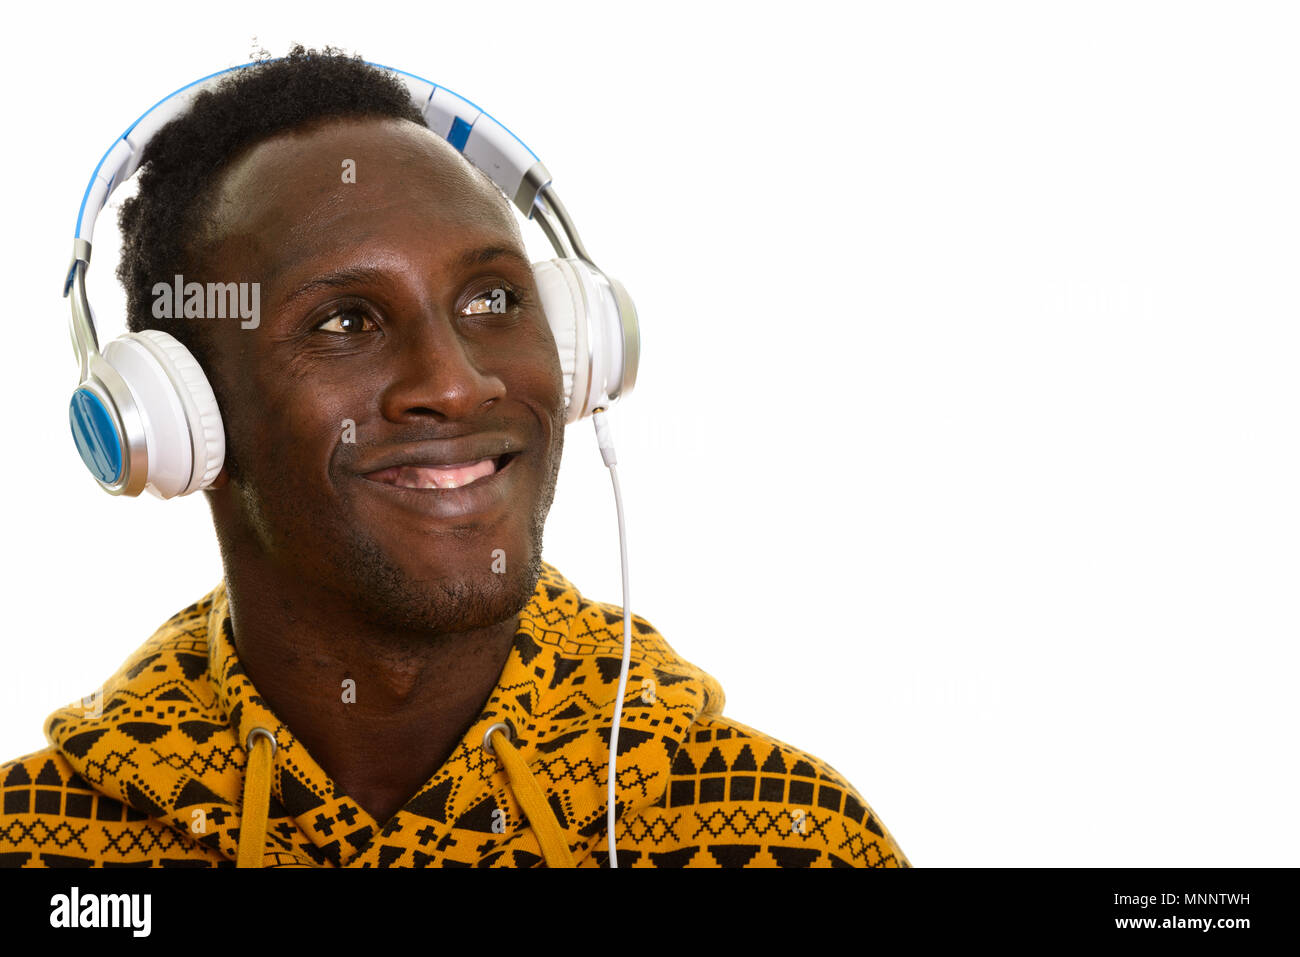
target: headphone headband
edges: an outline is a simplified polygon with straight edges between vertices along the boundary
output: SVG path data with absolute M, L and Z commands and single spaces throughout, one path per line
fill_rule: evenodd
M 416 75 L 365 60 L 369 66 L 389 72 L 402 80 L 410 91 L 412 102 L 424 117 L 428 127 L 464 155 L 466 159 L 487 175 L 526 217 L 530 219 L 539 192 L 551 182 L 551 176 L 534 152 L 506 127 L 470 101 L 448 89 Z M 229 73 L 275 61 L 262 59 L 219 71 L 183 86 L 154 104 L 113 143 L 98 163 L 83 196 L 73 238 L 92 242 L 95 221 L 113 192 L 137 171 L 149 142 L 163 126 L 187 110 L 198 93 L 218 85 Z

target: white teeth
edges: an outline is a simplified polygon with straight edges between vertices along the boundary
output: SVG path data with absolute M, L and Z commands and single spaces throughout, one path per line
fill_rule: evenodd
M 478 479 L 492 475 L 496 472 L 495 459 L 484 459 L 468 465 L 447 467 L 431 467 L 411 466 L 398 469 L 392 483 L 400 487 L 423 489 L 456 489 L 469 485 Z

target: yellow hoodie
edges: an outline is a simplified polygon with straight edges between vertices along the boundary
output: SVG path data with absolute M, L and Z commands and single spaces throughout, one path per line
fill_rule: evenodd
M 235 656 L 224 583 L 165 623 L 93 697 L 53 713 L 44 726 L 51 747 L 0 766 L 0 867 L 106 866 L 219 867 L 459 867 L 608 866 L 606 807 L 609 737 L 622 654 L 622 609 L 586 599 L 550 565 L 545 565 L 534 594 L 524 609 L 508 660 L 482 712 L 440 769 L 389 821 L 379 823 L 336 786 L 292 733 L 264 704 Z M 616 835 L 619 867 L 910 867 L 908 859 L 861 796 L 826 763 L 722 715 L 724 696 L 716 679 L 680 658 L 647 622 L 634 614 L 632 656 L 618 740 Z

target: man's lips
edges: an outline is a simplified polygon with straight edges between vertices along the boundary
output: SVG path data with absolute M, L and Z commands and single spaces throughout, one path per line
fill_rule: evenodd
M 355 473 L 371 494 L 405 512 L 443 522 L 482 524 L 513 511 L 512 505 L 521 505 L 528 495 L 527 465 L 514 464 L 514 459 L 528 455 L 523 438 L 510 432 L 493 431 L 391 446 L 355 463 Z
M 526 497 L 527 473 L 518 472 L 523 465 L 511 464 L 525 452 L 521 450 L 494 457 L 472 461 L 454 461 L 447 465 L 417 461 L 402 462 L 357 475 L 372 494 L 404 511 L 442 522 L 483 524 L 493 516 L 513 512 L 512 504 L 521 505 Z
M 490 431 L 443 439 L 436 439 L 396 445 L 356 463 L 356 472 L 370 481 L 402 488 L 427 489 L 453 489 L 463 487 L 493 475 L 524 450 L 524 443 L 517 436 L 507 432 Z
M 515 457 L 515 453 L 506 453 L 500 456 L 485 458 L 475 461 L 444 465 L 422 464 L 397 465 L 368 473 L 364 477 L 372 481 L 403 488 L 422 489 L 455 489 L 471 484 L 475 481 L 495 474 L 503 468 Z

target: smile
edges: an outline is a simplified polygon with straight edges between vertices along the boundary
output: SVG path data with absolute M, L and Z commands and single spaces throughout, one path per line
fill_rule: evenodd
M 367 474 L 365 478 L 378 483 L 409 489 L 430 490 L 449 490 L 464 487 L 502 471 L 515 456 L 513 452 L 493 458 L 487 458 L 477 461 L 443 466 L 425 465 L 408 465 L 396 466 Z

